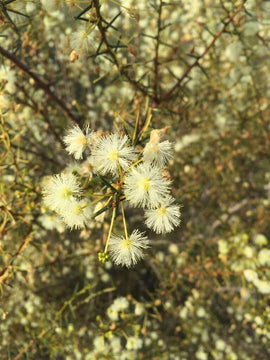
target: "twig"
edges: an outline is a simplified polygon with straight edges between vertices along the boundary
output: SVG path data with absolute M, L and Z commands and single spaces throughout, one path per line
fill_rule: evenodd
M 11 144 L 13 145 L 10 147 L 14 147 L 15 149 L 19 149 L 24 152 L 26 153 L 30 153 L 40 157 L 44 160 L 50 161 L 50 162 L 54 163 L 54 164 L 59 166 L 59 164 L 55 159 L 48 156 L 43 153 L 33 150 L 33 148 L 26 148 L 20 145 Z
M 81 126 L 80 117 L 72 113 L 72 112 L 66 105 L 64 101 L 60 98 L 58 96 L 55 91 L 52 91 L 49 84 L 45 83 L 38 75 L 34 73 L 22 62 L 20 60 L 17 56 L 0 46 L 0 54 L 1 54 L 12 62 L 18 67 L 22 70 L 34 80 L 37 87 L 43 90 L 62 110 L 68 117 L 68 118 L 76 123 L 80 126 Z
M 171 96 L 175 91 L 178 88 L 194 67 L 199 65 L 199 61 L 204 58 L 204 57 L 214 45 L 217 39 L 224 33 L 228 26 L 233 20 L 238 13 L 242 10 L 243 10 L 243 6 L 242 6 L 236 10 L 226 21 L 225 19 L 225 23 L 222 29 L 215 35 L 210 43 L 204 50 L 201 55 L 198 56 L 195 62 L 188 66 L 188 67 L 184 73 L 181 78 L 179 78 L 175 85 L 166 93 L 160 98 L 158 102 L 160 103 L 169 100 Z
M 90 303 L 90 301 L 103 294 L 108 292 L 112 292 L 116 290 L 116 288 L 115 287 L 111 287 L 103 289 L 94 293 L 90 293 L 90 295 L 82 300 L 77 302 L 77 304 L 73 305 L 72 304 L 78 297 L 85 294 L 89 290 L 94 288 L 93 284 L 89 284 L 79 291 L 74 293 L 72 297 L 68 300 L 64 302 L 62 306 L 57 312 L 54 319 L 52 320 L 52 324 L 48 327 L 47 328 L 42 330 L 40 334 L 34 339 L 31 339 L 29 343 L 23 348 L 22 348 L 18 354 L 13 360 L 17 360 L 21 359 L 24 354 L 28 351 L 41 339 L 49 332 L 52 332 L 52 329 L 58 325 L 59 321 L 59 319 L 62 314 L 66 309 L 67 308 L 72 308 L 73 311 L 72 305 L 75 309 L 80 305 L 86 303 Z
M 148 92 L 145 87 L 135 80 L 130 77 L 126 68 L 120 64 L 115 54 L 112 50 L 111 48 L 112 48 L 108 41 L 106 34 L 107 29 L 103 26 L 102 22 L 105 22 L 100 12 L 100 7 L 99 0 L 94 0 L 93 3 L 96 10 L 96 12 L 98 20 L 97 25 L 101 35 L 103 43 L 105 44 L 107 49 L 107 53 L 109 54 L 112 59 L 113 62 L 117 67 L 121 75 L 125 77 L 128 81 L 131 84 L 137 89 L 143 93 L 144 95 L 149 96 Z
M 17 256 L 23 252 L 33 238 L 31 233 L 32 229 L 32 226 L 28 231 L 28 232 L 25 238 L 21 243 L 19 247 L 16 251 L 11 257 L 8 261 L 6 265 L 0 270 L 0 284 L 1 284 L 5 283 L 6 277 L 7 279 L 6 272 L 8 276 L 8 273 L 11 269 L 12 271 L 12 265 Z
M 26 105 L 32 108 L 33 110 L 42 115 L 49 128 L 51 132 L 54 136 L 56 140 L 60 143 L 63 149 L 65 148 L 65 145 L 59 134 L 56 132 L 48 114 L 47 109 L 46 111 L 47 106 L 43 104 L 43 109 L 40 109 L 36 101 L 35 102 L 32 95 L 32 98 L 24 87 L 17 84 L 16 85 L 23 93 L 28 102 L 26 102 Z
M 154 96 L 156 103 L 158 100 L 158 94 L 159 74 L 159 55 L 160 35 L 161 30 L 162 32 L 161 25 L 161 21 L 162 7 L 163 3 L 162 0 L 160 0 L 160 4 L 158 10 L 157 32 L 157 34 L 155 38 L 156 40 L 155 52 L 154 63 Z

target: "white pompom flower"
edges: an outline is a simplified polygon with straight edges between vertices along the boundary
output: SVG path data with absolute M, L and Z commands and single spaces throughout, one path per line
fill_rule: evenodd
M 155 209 L 149 209 L 145 211 L 146 222 L 145 222 L 147 226 L 158 234 L 163 234 L 171 232 L 174 228 L 180 224 L 180 206 L 174 203 L 174 199 L 171 197 L 167 197 L 161 204 L 160 206 Z
M 72 49 L 75 50 L 79 51 L 83 53 L 86 53 L 91 52 L 89 51 L 93 49 L 93 39 L 91 36 L 92 29 L 87 26 L 88 27 L 81 26 L 78 30 L 73 32 L 70 39 L 70 44 Z
M 77 229 L 84 228 L 88 221 L 90 221 L 90 218 L 92 214 L 92 210 L 88 205 L 87 207 L 87 202 L 85 199 L 76 201 L 78 200 L 72 199 L 74 200 L 70 201 L 67 207 L 61 211 L 61 216 L 66 225 L 71 229 Z
M 92 152 L 91 161 L 94 166 L 94 170 L 98 173 L 104 175 L 110 173 L 113 175 L 119 174 L 119 167 L 124 170 L 128 168 L 128 167 L 135 158 L 136 154 L 134 148 L 130 146 L 128 137 L 126 135 L 122 136 L 117 134 L 112 134 L 107 136 L 102 137 L 97 141 L 96 148 Z
M 138 230 L 134 230 L 131 235 L 127 238 L 123 236 L 121 237 L 113 235 L 110 240 L 109 246 L 109 250 L 113 262 L 118 265 L 125 266 L 129 268 L 137 263 L 141 259 L 144 257 L 143 250 L 149 247 L 149 240 L 145 237 L 143 233 L 140 233 Z
M 150 166 L 149 164 L 141 164 L 136 167 L 131 169 L 126 175 L 124 179 L 124 193 L 127 199 L 132 205 L 150 208 L 155 208 L 159 206 L 164 200 L 169 193 L 170 186 L 170 182 L 162 176 L 159 168 Z
M 63 140 L 66 146 L 66 149 L 69 154 L 74 156 L 75 159 L 78 160 L 82 158 L 83 154 L 83 152 L 86 148 L 86 147 L 91 145 L 92 141 L 95 136 L 95 133 L 90 131 L 89 127 L 88 126 L 84 129 L 84 133 L 77 124 L 73 126 L 73 127 L 68 130 L 66 135 L 64 136 Z
M 172 158 L 172 143 L 166 140 L 166 141 L 155 143 L 157 142 L 148 142 L 145 147 L 143 153 L 143 158 L 144 162 L 150 163 L 159 167 L 164 167 L 168 161 Z
M 50 208 L 50 209 L 61 213 L 65 208 L 69 206 L 71 202 L 75 199 L 75 196 L 81 195 L 81 188 L 76 176 L 71 173 L 62 173 L 54 176 L 50 178 L 48 182 L 44 184 L 43 192 L 44 200 L 45 205 Z

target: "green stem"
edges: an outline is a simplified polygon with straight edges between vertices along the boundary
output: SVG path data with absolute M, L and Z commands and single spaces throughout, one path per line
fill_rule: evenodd
M 136 161 L 136 162 L 129 166 L 128 170 L 129 170 L 140 163 L 141 162 L 143 161 L 143 158 L 140 159 Z M 139 155 L 143 152 L 141 151 Z
M 99 175 L 99 177 L 101 180 L 105 185 L 113 190 L 113 192 L 117 192 L 117 189 L 114 188 L 103 176 Z
M 123 203 L 124 202 L 120 202 L 121 209 L 122 213 L 123 221 L 124 228 L 126 240 L 128 240 L 128 235 L 126 223 L 124 210 Z
M 110 201 L 112 197 L 112 195 L 110 194 L 101 194 L 103 195 L 99 195 L 102 197 L 96 199 L 91 202 L 86 204 L 83 207 L 82 205 L 82 209 L 87 208 L 85 207 L 91 206 L 102 200 L 106 197 L 110 197 L 109 198 L 106 202 L 104 206 L 107 206 Z
M 122 184 L 123 178 L 123 174 L 119 161 L 117 161 L 117 165 L 120 176 L 120 181 Z
M 110 227 L 107 239 L 105 248 L 104 253 L 107 253 L 107 251 L 109 244 L 110 239 L 113 227 L 115 219 L 116 207 L 113 208 L 113 213 L 112 215 Z
M 132 144 L 136 143 L 135 142 L 135 138 L 136 140 L 138 126 L 139 120 L 139 110 L 137 110 L 136 121 L 134 131 L 133 133 Z

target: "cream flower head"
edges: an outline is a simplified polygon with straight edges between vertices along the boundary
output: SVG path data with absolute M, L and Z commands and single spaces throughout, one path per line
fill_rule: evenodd
M 87 146 L 91 145 L 91 144 L 95 137 L 95 133 L 90 131 L 90 129 L 87 125 L 83 132 L 78 125 L 75 125 L 67 131 L 67 133 L 63 139 L 64 143 L 65 143 L 67 152 L 71 155 L 73 155 L 76 160 L 78 160 L 82 158 L 84 150 L 85 150 Z
M 134 230 L 131 235 L 127 238 L 123 236 L 121 237 L 113 235 L 110 240 L 109 249 L 113 261 L 118 265 L 129 267 L 136 264 L 138 261 L 144 257 L 143 249 L 149 248 L 149 240 L 145 237 L 143 233 L 141 233 L 137 230 Z
M 101 137 L 97 142 L 96 147 L 92 152 L 91 161 L 94 166 L 95 171 L 103 175 L 110 173 L 113 175 L 119 174 L 119 167 L 123 170 L 127 169 L 131 162 L 136 156 L 134 148 L 130 146 L 128 137 L 126 135 L 122 136 L 117 134 L 112 134 L 110 135 Z
M 166 141 L 156 143 L 154 142 L 148 142 L 145 147 L 143 153 L 143 160 L 148 163 L 150 163 L 159 167 L 164 167 L 168 161 L 168 160 L 172 158 L 172 143 L 166 140 Z
M 173 198 L 169 196 L 155 209 L 149 209 L 145 211 L 146 222 L 145 222 L 148 227 L 153 230 L 158 234 L 162 234 L 171 232 L 174 228 L 180 224 L 180 206 L 175 204 Z
M 52 210 L 62 213 L 63 209 L 69 206 L 70 202 L 74 200 L 76 196 L 81 194 L 81 189 L 76 176 L 71 173 L 62 173 L 54 176 L 49 179 L 44 185 L 43 191 L 44 201 L 45 205 L 49 207 Z
M 137 206 L 152 208 L 156 208 L 163 202 L 165 197 L 168 195 L 170 187 L 170 182 L 164 178 L 161 174 L 160 169 L 152 166 L 148 164 L 141 164 L 136 167 L 131 169 L 126 175 L 124 179 L 124 192 L 127 199 L 132 205 Z

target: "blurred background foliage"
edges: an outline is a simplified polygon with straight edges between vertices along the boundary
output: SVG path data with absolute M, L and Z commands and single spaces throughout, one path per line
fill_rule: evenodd
M 0 280 L 1 300 L 0 319 L 1 359 L 144 359 L 205 360 L 270 359 L 270 237 L 269 212 L 270 190 L 269 145 L 269 61 L 270 9 L 268 1 L 187 0 L 183 1 L 138 0 L 116 1 L 9 0 L 0 2 L 0 111 L 1 127 Z M 111 130 L 123 122 L 133 125 L 138 113 L 142 128 L 148 106 L 153 109 L 152 128 L 168 127 L 167 138 L 174 142 L 175 154 L 168 168 L 174 185 L 173 192 L 182 207 L 181 227 L 164 238 L 147 231 L 152 246 L 144 261 L 131 270 L 117 268 L 109 262 L 104 265 L 98 261 L 97 253 L 102 250 L 110 219 L 105 218 L 81 231 L 69 231 L 42 205 L 41 186 L 45 176 L 60 172 L 70 165 L 62 140 L 66 129 L 73 123 L 88 124 L 95 130 Z M 137 210 L 128 208 L 128 223 L 146 230 Z

